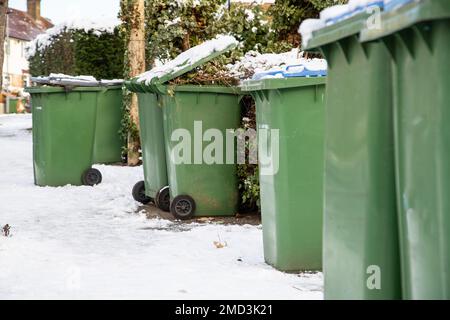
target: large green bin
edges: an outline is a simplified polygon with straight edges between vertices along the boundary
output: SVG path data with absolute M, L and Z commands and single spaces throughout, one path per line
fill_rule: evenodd
M 242 90 L 251 92 L 256 102 L 258 131 L 267 130 L 267 134 L 259 135 L 259 154 L 269 156 L 268 164 L 260 164 L 261 168 L 272 165 L 275 170 L 267 172 L 260 170 L 261 203 L 265 261 L 281 271 L 322 270 L 323 175 L 325 86 L 325 77 L 318 78 L 298 78 L 270 79 L 244 82 Z M 268 146 L 273 147 L 271 130 L 277 130 L 279 135 L 278 152 L 272 150 L 268 152 Z M 262 141 L 264 136 L 267 141 Z
M 26 88 L 31 95 L 32 103 L 34 172 L 35 182 L 38 186 L 93 185 L 101 183 L 101 175 L 98 170 L 92 169 L 96 122 L 98 94 L 103 90 L 99 87 L 78 87 L 70 90 L 60 87 L 49 87 L 44 86 L 38 87 Z
M 385 47 L 377 43 L 360 43 L 359 34 L 365 23 L 367 14 L 359 14 L 349 19 L 324 28 L 315 32 L 305 49 L 309 50 L 320 49 L 328 62 L 327 96 L 325 137 L 324 236 L 324 257 L 325 299 L 401 299 L 401 290 L 398 233 L 396 209 L 391 76 L 391 66 L 389 62 L 389 54 Z
M 135 200 L 141 203 L 146 204 L 152 201 L 161 209 L 165 211 L 170 211 L 170 196 L 168 184 L 166 157 L 163 122 L 163 115 L 160 96 L 139 84 L 134 79 L 125 83 L 126 87 L 132 92 L 137 93 L 139 109 L 140 133 L 142 154 L 142 158 L 144 173 L 144 181 L 138 182 L 133 189 L 133 196 Z
M 105 86 L 102 91 L 98 93 L 97 108 L 97 115 L 93 162 L 97 164 L 103 164 L 118 163 L 122 161 L 122 157 L 124 142 L 120 135 L 120 131 L 122 123 L 123 111 L 123 95 L 121 86 Z
M 194 216 L 231 216 L 237 213 L 239 199 L 236 163 L 227 164 L 227 144 L 224 140 L 218 150 L 223 151 L 223 157 L 218 159 L 218 163 L 206 163 L 204 159 L 196 159 L 196 153 L 202 156 L 212 142 L 205 142 L 204 135 L 208 130 L 213 130 L 225 139 L 228 131 L 237 129 L 240 125 L 240 97 L 238 88 L 214 86 L 175 86 L 168 89 L 168 94 L 162 95 L 164 118 L 164 124 L 169 181 L 171 197 L 171 211 L 177 218 L 184 219 Z M 182 157 L 190 153 L 185 162 L 178 160 L 180 142 L 187 142 L 189 147 L 181 152 Z
M 450 64 L 449 60 L 450 44 L 450 0 L 423 0 L 404 5 L 394 11 L 385 13 L 382 17 L 381 29 L 365 30 L 362 34 L 363 41 L 381 40 L 392 54 L 394 70 L 395 127 L 399 217 L 400 225 L 403 286 L 404 299 L 450 299 L 450 196 L 450 127 Z
M 17 112 L 17 105 L 19 100 L 20 99 L 16 98 L 7 97 L 7 113 L 12 114 L 16 114 Z
M 228 165 L 225 139 L 230 130 L 234 130 L 240 127 L 240 91 L 237 87 L 184 85 L 178 86 L 169 85 L 171 81 L 236 47 L 238 41 L 234 40 L 225 42 L 216 43 L 214 49 L 209 42 L 204 48 L 200 45 L 185 52 L 162 67 L 158 67 L 130 81 L 128 86 L 137 92 L 142 91 L 155 94 L 151 99 L 160 101 L 162 108 L 164 121 L 164 134 L 168 179 L 170 187 L 170 210 L 177 219 L 189 219 L 195 216 L 224 216 L 236 214 L 238 205 L 237 170 L 236 161 Z M 217 156 L 219 163 L 209 163 L 204 161 L 203 155 L 215 142 L 223 144 L 216 148 L 216 152 L 223 152 L 223 157 Z M 220 140 L 204 141 L 204 133 L 207 135 L 213 132 L 214 137 Z M 178 152 L 184 143 L 186 147 L 181 152 L 185 157 L 184 161 L 179 161 Z

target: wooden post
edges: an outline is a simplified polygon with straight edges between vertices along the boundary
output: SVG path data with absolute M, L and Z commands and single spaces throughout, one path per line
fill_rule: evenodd
M 131 23 L 130 35 L 128 45 L 129 77 L 129 79 L 145 72 L 145 0 L 127 0 L 131 2 L 130 19 Z M 138 134 L 139 130 L 138 102 L 137 95 L 133 94 L 131 99 L 130 112 L 130 119 L 133 129 L 129 134 L 128 141 L 128 165 L 135 166 L 140 163 L 139 158 L 140 143 Z

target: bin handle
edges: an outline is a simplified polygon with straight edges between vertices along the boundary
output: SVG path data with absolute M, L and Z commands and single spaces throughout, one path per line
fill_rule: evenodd
M 75 87 L 73 86 L 66 85 L 64 86 L 63 87 L 66 93 L 69 93 L 73 91 Z
M 306 66 L 302 65 L 304 64 L 299 64 L 297 65 L 291 65 L 286 68 L 286 71 L 288 71 L 292 68 L 297 67 L 305 67 L 303 68 L 307 69 Z
M 249 84 L 245 83 L 241 86 L 246 89 L 259 90 L 257 89 L 261 90 L 263 89 L 261 83 L 251 83 Z

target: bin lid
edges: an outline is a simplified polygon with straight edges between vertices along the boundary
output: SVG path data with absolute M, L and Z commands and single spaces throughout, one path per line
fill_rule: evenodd
M 331 7 L 324 10 L 321 14 L 321 19 L 315 20 L 309 19 L 302 23 L 299 30 L 302 36 L 303 42 L 302 46 L 304 50 L 311 51 L 315 50 L 322 46 L 359 33 L 366 25 L 367 20 L 374 13 L 367 9 L 377 7 L 383 10 L 384 6 L 384 0 L 350 0 L 349 4 Z
M 134 78 L 130 80 L 126 80 L 124 83 L 125 87 L 130 91 L 136 93 L 143 93 L 147 91 L 142 87 L 142 84 L 137 82 L 138 78 Z
M 253 76 L 252 80 L 262 80 L 266 79 L 307 77 L 322 77 L 327 76 L 327 64 L 326 60 L 322 59 L 316 59 L 308 60 L 304 59 L 304 62 L 298 64 L 281 67 L 275 69 L 257 73 Z
M 390 10 L 383 13 L 381 17 L 381 28 L 374 29 L 364 28 L 361 32 L 361 40 L 363 42 L 376 40 L 410 27 L 419 23 L 428 21 L 446 19 L 450 19 L 450 1 L 446 0 L 408 0 L 392 0 L 386 3 L 386 8 Z
M 240 88 L 244 92 L 250 92 L 266 90 L 282 89 L 311 86 L 324 85 L 326 84 L 326 77 L 293 77 L 289 78 L 270 78 L 259 80 L 249 80 L 243 81 Z
M 235 95 L 237 94 L 241 94 L 241 88 L 237 86 L 231 86 L 209 85 L 184 85 L 170 86 L 170 85 L 166 87 L 168 90 L 172 90 L 176 92 L 199 92 L 206 93 L 204 92 L 212 93 L 227 94 L 231 94 Z
M 109 80 L 98 80 L 91 76 L 71 76 L 60 74 L 51 74 L 50 76 L 44 77 L 31 77 L 31 81 L 41 85 L 55 86 L 70 87 L 109 87 L 120 86 L 123 84 L 123 80 L 119 79 Z
M 146 92 L 154 92 L 165 93 L 166 91 L 164 84 L 184 74 L 189 72 L 223 54 L 233 49 L 238 45 L 238 41 L 233 36 L 217 36 L 216 38 L 205 42 L 182 53 L 176 58 L 161 66 L 156 67 L 151 70 L 146 72 L 126 83 L 127 87 L 138 92 L 139 92 L 139 83 Z
M 104 88 L 106 87 L 92 86 L 81 87 L 79 86 L 75 87 L 65 86 L 59 86 L 43 85 L 45 86 L 25 87 L 24 91 L 31 94 L 44 93 L 54 93 L 75 92 L 101 92 L 106 89 Z
M 399 8 L 404 5 L 412 2 L 417 0 L 384 0 L 384 10 L 387 11 L 391 11 Z

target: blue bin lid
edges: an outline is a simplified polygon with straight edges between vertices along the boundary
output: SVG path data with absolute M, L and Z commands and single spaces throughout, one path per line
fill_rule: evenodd
M 308 67 L 303 65 L 292 65 L 287 67 L 283 73 L 283 76 L 287 78 L 298 77 L 320 77 L 327 76 L 327 70 L 316 70 L 308 69 Z
M 284 70 L 275 70 L 271 71 L 268 71 L 256 73 L 253 77 L 252 80 L 260 80 L 264 78 L 280 78 L 284 77 Z
M 349 11 L 347 11 L 339 15 L 330 18 L 325 20 L 326 25 L 334 24 L 343 20 L 345 20 L 365 11 L 367 8 L 374 7 L 378 7 L 382 9 L 383 10 L 384 9 L 386 0 L 371 0 L 373 1 L 362 2 L 364 3 L 359 3 L 353 8 L 349 7 Z
M 384 10 L 387 11 L 391 11 L 396 9 L 402 6 L 412 2 L 416 0 L 384 0 Z
M 323 77 L 327 76 L 327 70 L 325 69 L 320 70 L 308 68 L 308 67 L 302 64 L 296 65 L 291 65 L 284 68 L 280 70 L 268 70 L 270 71 L 256 73 L 251 80 L 259 80 L 271 78 L 283 78 L 306 77 Z

